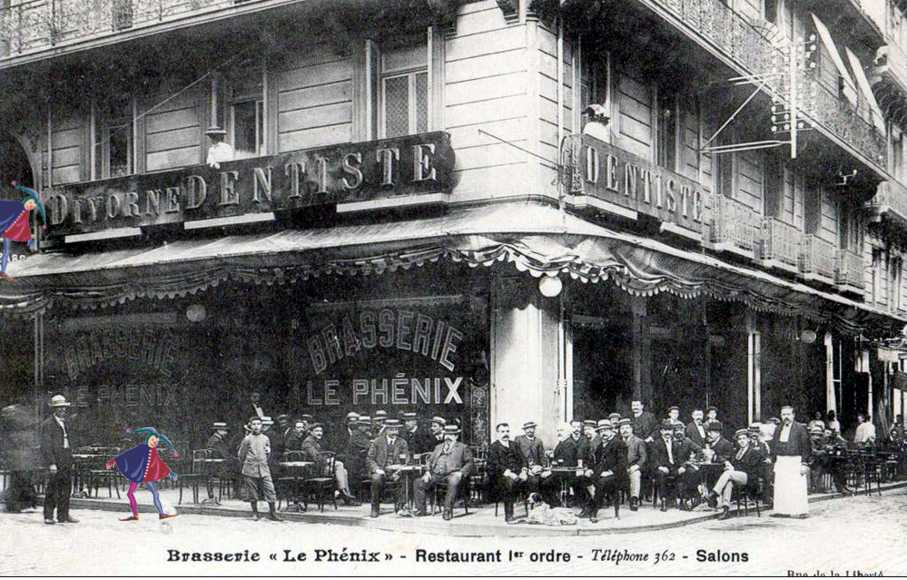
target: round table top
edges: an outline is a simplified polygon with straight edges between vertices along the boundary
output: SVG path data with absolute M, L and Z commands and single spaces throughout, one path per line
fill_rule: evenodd
M 279 462 L 278 465 L 282 467 L 292 467 L 290 468 L 300 467 L 298 468 L 314 465 L 314 462 L 308 461 L 289 461 L 287 462 Z

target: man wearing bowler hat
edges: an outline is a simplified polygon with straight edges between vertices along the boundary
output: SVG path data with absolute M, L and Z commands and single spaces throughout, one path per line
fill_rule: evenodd
M 458 495 L 460 487 L 473 471 L 473 459 L 472 454 L 468 447 L 459 441 L 460 429 L 456 424 L 444 426 L 444 441 L 435 448 L 428 461 L 428 469 L 422 478 L 416 480 L 414 493 L 417 515 L 426 515 L 425 508 L 426 492 L 433 489 L 441 482 L 446 482 L 448 487 L 444 503 L 443 519 L 448 520 L 452 519 L 452 512 L 453 504 Z
M 56 509 L 58 523 L 79 523 L 69 515 L 70 497 L 72 490 L 72 450 L 75 446 L 72 438 L 72 434 L 66 420 L 68 408 L 72 405 L 60 394 L 53 396 L 50 401 L 52 415 L 43 422 L 40 429 L 40 446 L 43 459 L 49 470 L 49 477 L 46 488 L 44 506 L 44 524 L 54 524 L 54 510 Z
M 728 460 L 734 455 L 735 451 L 733 444 L 723 437 L 723 425 L 718 420 L 707 423 L 706 427 L 708 439 L 708 447 L 714 453 L 711 462 L 718 463 Z
M 384 433 L 371 442 L 367 452 L 367 464 L 369 476 L 371 480 L 371 517 L 375 518 L 379 516 L 380 512 L 381 493 L 388 479 L 395 482 L 400 479 L 400 472 L 391 470 L 390 466 L 406 464 L 411 458 L 406 440 L 400 436 L 401 424 L 398 419 L 387 419 L 384 424 Z M 395 503 L 403 515 L 410 515 L 403 504 L 403 485 L 398 485 Z

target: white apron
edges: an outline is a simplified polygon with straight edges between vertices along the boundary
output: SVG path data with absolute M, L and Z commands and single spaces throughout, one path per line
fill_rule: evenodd
M 801 475 L 801 456 L 777 456 L 774 468 L 775 479 L 774 484 L 774 513 L 778 515 L 784 515 L 793 516 L 808 514 L 808 479 L 806 475 Z

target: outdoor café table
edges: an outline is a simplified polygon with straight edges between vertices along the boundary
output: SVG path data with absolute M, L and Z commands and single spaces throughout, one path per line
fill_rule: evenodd
M 72 455 L 73 461 L 73 497 L 82 498 L 90 497 L 90 489 L 83 489 L 90 478 L 86 476 L 88 471 L 99 462 L 105 462 L 109 457 L 102 454 L 75 453 Z
M 395 473 L 399 474 L 403 480 L 404 492 L 404 505 L 408 506 L 412 511 L 414 499 L 411 492 L 411 488 L 415 479 L 422 473 L 423 466 L 419 465 L 413 465 L 393 464 L 386 467 L 385 471 L 389 473 Z
M 718 480 L 725 469 L 724 462 L 702 462 L 694 464 L 700 469 L 702 477 L 702 482 L 705 487 L 707 492 L 712 489 L 712 488 Z
M 283 469 L 288 476 L 293 478 L 297 484 L 301 483 L 304 479 L 306 469 L 316 463 L 309 461 L 285 461 L 276 464 Z M 289 500 L 284 511 L 290 511 L 290 509 L 297 511 L 303 511 L 303 509 L 299 503 L 297 498 L 293 498 L 297 501 L 291 506 Z
M 554 473 L 573 474 L 574 476 L 581 475 L 586 469 L 585 467 L 573 466 L 553 466 L 542 470 L 545 471 L 550 471 Z M 560 482 L 561 487 L 560 496 L 561 507 L 567 507 L 567 498 L 569 494 L 569 478 L 563 477 Z

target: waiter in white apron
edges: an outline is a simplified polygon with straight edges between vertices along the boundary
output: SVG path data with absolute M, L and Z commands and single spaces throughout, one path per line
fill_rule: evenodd
M 795 421 L 794 409 L 790 405 L 781 408 L 781 425 L 770 445 L 775 461 L 774 472 L 775 476 L 774 487 L 774 516 L 795 517 L 808 518 L 808 504 L 807 495 L 809 470 L 808 463 L 811 452 L 810 440 L 805 426 Z

